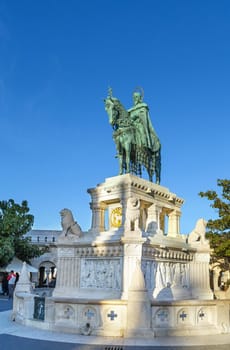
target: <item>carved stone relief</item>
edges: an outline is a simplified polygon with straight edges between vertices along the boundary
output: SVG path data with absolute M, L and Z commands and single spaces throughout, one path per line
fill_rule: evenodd
M 119 259 L 96 259 L 98 260 L 92 259 L 82 259 L 81 264 L 81 269 L 80 288 L 101 288 L 106 289 L 121 290 L 121 268 Z
M 179 286 L 185 288 L 189 288 L 189 272 L 187 264 L 164 262 L 159 262 L 148 260 L 142 261 L 142 269 L 144 274 L 146 286 L 148 290 L 152 290 L 156 287 L 158 291 L 167 287 L 171 287 Z
M 157 262 L 149 260 L 144 260 L 142 263 L 142 270 L 144 275 L 146 287 L 149 291 L 150 290 L 155 288 L 155 279 L 157 267 Z

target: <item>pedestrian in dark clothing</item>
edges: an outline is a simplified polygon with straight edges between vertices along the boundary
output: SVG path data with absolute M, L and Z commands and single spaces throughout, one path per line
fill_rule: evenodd
M 16 285 L 19 279 L 19 274 L 20 273 L 16 272 L 15 285 L 16 288 Z
M 8 281 L 7 276 L 8 278 L 8 274 L 6 271 L 3 276 L 2 285 L 3 296 L 4 295 L 8 295 L 9 292 L 8 287 Z

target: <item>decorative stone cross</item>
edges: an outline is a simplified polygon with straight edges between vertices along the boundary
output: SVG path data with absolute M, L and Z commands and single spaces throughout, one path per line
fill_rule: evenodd
M 179 316 L 182 320 L 183 322 L 184 320 L 187 316 L 187 314 L 183 311 Z
M 203 310 L 201 310 L 198 315 L 202 321 L 205 316 L 205 312 L 204 314 Z
M 71 316 L 73 315 L 73 310 L 71 308 L 67 307 L 64 311 L 64 317 L 68 319 L 72 317 Z
M 115 314 L 113 310 L 109 313 L 111 314 L 107 314 L 107 318 L 108 316 L 112 322 L 115 318 L 116 317 L 119 315 Z
M 95 313 L 89 309 L 85 312 L 85 316 L 88 317 L 86 318 L 90 320 L 93 316 L 94 318 Z
M 168 312 L 166 310 L 162 310 L 158 313 L 157 314 L 158 319 L 159 318 L 161 322 L 163 322 L 168 319 Z

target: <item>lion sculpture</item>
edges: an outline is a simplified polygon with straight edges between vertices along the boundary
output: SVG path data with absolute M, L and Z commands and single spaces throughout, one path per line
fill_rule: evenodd
M 139 199 L 134 197 L 130 197 L 127 201 L 127 206 L 125 222 L 124 227 L 126 232 L 127 231 L 135 231 L 139 230 L 139 226 L 140 210 L 140 201 Z
M 202 244 L 207 244 L 209 241 L 205 238 L 206 228 L 207 223 L 203 218 L 199 218 L 201 219 L 198 219 L 195 227 L 192 232 L 188 235 L 188 239 L 187 240 L 189 244 L 191 244 L 195 242 L 198 242 Z
M 65 208 L 60 211 L 61 218 L 61 222 L 62 228 L 63 229 L 62 236 L 74 235 L 78 237 L 79 237 L 82 235 L 82 231 L 80 226 L 79 226 L 77 222 L 75 222 L 72 214 L 71 210 Z

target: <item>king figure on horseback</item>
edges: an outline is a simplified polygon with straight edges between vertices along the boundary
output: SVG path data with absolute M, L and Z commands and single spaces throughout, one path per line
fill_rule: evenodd
M 109 121 L 113 128 L 113 138 L 115 142 L 117 150 L 117 157 L 119 158 L 120 174 L 127 173 L 131 173 L 142 176 L 142 166 L 148 171 L 149 179 L 151 182 L 155 172 L 156 178 L 156 182 L 160 184 L 161 156 L 161 147 L 159 139 L 152 125 L 147 104 L 143 102 L 143 91 L 134 91 L 133 96 L 134 106 L 127 111 L 125 109 L 117 98 L 112 96 L 112 91 L 110 88 L 108 96 L 105 100 L 105 108 L 109 116 Z

